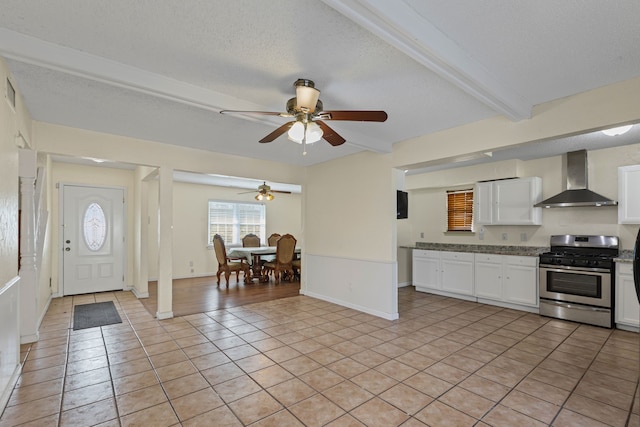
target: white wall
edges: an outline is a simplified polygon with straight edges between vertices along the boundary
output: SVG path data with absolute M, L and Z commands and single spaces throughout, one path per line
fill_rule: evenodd
M 394 166 L 401 169 L 424 166 L 425 163 L 467 155 L 473 153 L 483 153 L 524 143 L 608 128 L 621 123 L 640 122 L 640 76 L 626 81 L 536 106 L 530 119 L 513 122 L 501 116 L 497 116 L 470 124 L 415 138 L 394 144 L 393 161 Z
M 472 154 L 479 154 L 521 144 L 603 129 L 622 124 L 640 122 L 640 77 L 536 106 L 530 119 L 513 122 L 500 116 L 393 144 L 393 166 L 399 169 L 420 168 L 434 163 L 441 163 Z M 411 178 L 413 188 L 420 188 L 467 184 L 479 179 L 492 179 L 511 176 L 543 175 L 543 196 L 548 197 L 560 191 L 562 185 L 560 157 L 551 163 L 539 164 L 532 170 L 517 160 L 493 165 L 493 169 L 486 169 L 480 174 L 473 170 L 455 169 L 442 175 Z M 526 227 L 527 237 L 526 244 L 547 246 L 549 233 L 559 230 L 565 232 L 587 230 L 596 234 L 610 233 L 620 235 L 622 248 L 631 248 L 636 227 L 628 226 L 612 227 L 613 211 L 603 211 L 594 215 L 587 210 L 578 212 L 550 209 L 543 213 L 544 224 L 558 224 L 549 228 Z M 425 208 L 429 204 L 443 207 L 443 195 L 432 190 L 422 190 L 424 194 L 410 194 L 409 209 L 411 224 L 399 221 L 398 245 L 411 245 L 420 240 L 420 232 L 425 231 L 425 241 L 446 242 L 466 244 L 479 243 L 477 237 L 447 236 L 443 234 L 444 213 Z M 590 186 L 596 192 L 603 184 L 609 187 L 602 193 L 615 195 L 610 184 L 604 184 L 616 174 L 610 168 L 591 171 Z M 504 227 L 486 227 L 484 243 L 497 241 L 504 231 Z M 521 229 L 509 227 L 507 244 L 519 244 Z M 404 279 L 410 276 L 410 262 L 403 266 L 409 271 L 399 271 L 399 275 Z M 607 224 L 596 231 L 589 226 L 579 224 Z M 598 161 L 597 154 L 590 155 L 590 168 Z M 637 155 L 632 153 L 627 161 L 636 164 Z M 411 188 L 409 177 L 407 177 L 407 188 Z
M 42 262 L 38 274 L 39 283 L 38 284 L 38 303 L 37 312 L 39 317 L 38 326 L 45 314 L 51 298 L 52 292 L 50 284 L 52 275 L 52 265 L 51 265 L 53 249 L 51 245 L 51 235 L 52 231 L 55 227 L 52 221 L 52 207 L 51 192 L 48 185 L 51 181 L 51 162 L 48 156 L 38 155 L 38 166 L 44 167 L 45 174 L 42 199 L 43 207 L 46 212 L 46 233 L 44 237 L 42 252 Z
M 517 167 L 512 170 L 492 164 L 479 165 L 405 177 L 410 192 L 410 206 L 409 219 L 410 237 L 403 243 L 408 245 L 418 242 L 538 246 L 548 246 L 550 234 L 599 234 L 620 236 L 622 249 L 632 249 L 638 226 L 617 224 L 617 207 L 583 207 L 542 209 L 542 226 L 484 226 L 484 239 L 480 240 L 479 232 L 473 235 L 446 234 L 446 190 L 461 185 L 471 187 L 475 181 L 513 176 L 538 176 L 542 178 L 543 188 L 543 199 L 553 196 L 563 190 L 563 155 L 529 161 L 517 161 Z M 613 200 L 618 200 L 617 168 L 621 166 L 640 163 L 640 144 L 589 151 L 588 155 L 589 189 Z M 496 170 L 504 170 L 504 176 L 496 176 Z M 527 241 L 521 242 L 521 233 L 527 234 Z M 501 239 L 504 232 L 509 237 L 506 241 Z M 436 187 L 429 187 L 430 182 L 437 183 Z M 419 236 L 421 232 L 425 233 L 424 239 Z
M 302 293 L 391 319 L 397 318 L 397 302 L 396 245 L 395 176 L 391 167 L 391 156 L 366 152 L 309 167 L 307 171 L 307 185 L 304 192 L 303 219 L 306 246 L 303 256 L 303 268 L 305 272 Z
M 110 168 L 95 167 L 69 163 L 51 162 L 51 181 L 50 185 L 51 197 L 51 240 L 52 244 L 51 257 L 51 278 L 52 294 L 62 296 L 62 290 L 59 282 L 60 242 L 61 223 L 60 212 L 60 191 L 56 184 L 77 184 L 112 187 L 121 187 L 125 189 L 127 210 L 126 215 L 126 262 L 127 270 L 125 276 L 125 282 L 128 287 L 133 285 L 133 271 L 134 259 L 133 255 L 134 231 L 134 204 L 133 200 L 134 192 L 134 172 L 130 170 Z
M 174 192 L 173 269 L 173 276 L 177 278 L 194 277 L 214 274 L 217 270 L 217 263 L 207 235 L 208 208 L 208 200 L 212 199 L 221 200 L 255 202 L 254 197 L 255 193 L 238 194 L 249 190 L 175 182 Z M 266 209 L 266 236 L 275 233 L 283 234 L 290 233 L 298 239 L 298 245 L 302 247 L 301 206 L 301 194 L 275 194 L 274 200 L 265 203 Z M 157 209 L 158 204 L 157 191 L 157 182 L 150 183 L 149 210 L 150 214 L 149 223 L 150 234 L 157 229 Z M 149 276 L 153 279 L 157 277 L 157 257 L 158 251 L 157 242 L 151 238 L 149 248 Z
M 207 200 L 212 199 L 247 201 L 253 201 L 253 194 L 237 194 L 247 190 L 174 182 L 173 276 L 177 278 L 192 277 L 215 274 L 217 267 L 211 248 L 207 248 Z M 131 287 L 134 283 L 136 216 L 134 196 L 135 192 L 134 171 L 122 169 L 86 166 L 68 163 L 52 162 L 52 220 L 53 224 L 52 241 L 59 242 L 59 191 L 56 187 L 56 183 L 70 183 L 103 186 L 125 187 L 127 196 L 127 265 L 126 284 Z M 302 235 L 301 228 L 301 199 L 299 194 L 276 194 L 276 198 L 267 204 L 267 235 L 276 232 L 281 234 L 290 233 L 298 238 Z M 158 228 L 157 215 L 158 208 L 157 181 L 149 183 L 149 218 L 146 223 L 151 236 L 156 236 Z M 157 279 L 158 255 L 157 238 L 151 237 L 148 243 L 148 275 L 153 279 Z M 53 249 L 51 274 L 53 293 L 58 294 L 60 290 L 59 279 L 59 251 Z
M 31 140 L 31 119 L 22 101 L 21 96 L 4 60 L 0 59 L 0 138 L 0 315 L 0 408 L 3 408 L 7 401 L 20 369 L 19 361 L 20 351 L 19 345 L 20 337 L 18 310 L 19 305 L 18 248 L 18 213 L 19 209 L 18 150 L 18 135 L 22 134 L 27 142 Z M 16 90 L 16 109 L 10 106 L 6 96 L 6 82 L 9 78 Z
M 304 169 L 277 163 L 188 149 L 41 123 L 34 123 L 34 136 L 41 151 L 60 154 L 103 158 L 143 165 L 166 167 L 170 169 L 240 176 L 284 182 L 302 183 L 304 187 L 302 223 L 307 254 L 303 253 L 303 262 L 327 271 L 334 267 L 343 268 L 340 259 L 351 260 L 356 274 L 345 280 L 347 271 L 336 277 L 339 289 L 350 280 L 357 289 L 352 294 L 336 295 L 337 289 L 329 289 L 334 285 L 315 280 L 312 274 L 303 274 L 309 281 L 307 290 L 326 298 L 336 297 L 341 303 L 352 304 L 361 289 L 367 288 L 364 262 L 372 261 L 384 266 L 374 284 L 358 303 L 365 309 L 393 316 L 396 309 L 392 294 L 396 284 L 396 246 L 395 191 L 393 169 L 472 153 L 490 151 L 503 147 L 640 120 L 640 77 L 631 80 L 535 107 L 533 118 L 515 123 L 501 117 L 497 117 L 395 144 L 391 156 L 372 153 L 362 153 Z M 367 300 L 368 296 L 385 300 Z M 304 260 L 307 255 L 316 259 Z
M 34 121 L 33 130 L 37 150 L 44 153 L 83 157 L 98 158 L 127 163 L 155 167 L 165 167 L 178 171 L 183 171 L 238 176 L 262 180 L 298 184 L 303 184 L 304 168 L 271 161 L 267 161 L 182 147 L 133 138 L 129 138 Z
M 304 168 L 270 161 L 266 161 L 187 148 L 73 128 L 40 122 L 34 122 L 32 126 L 36 149 L 42 153 L 78 157 L 102 158 L 134 165 L 165 170 L 174 170 L 248 177 L 263 180 L 304 185 Z M 158 236 L 157 229 L 148 238 L 148 243 L 136 240 L 141 232 L 140 213 L 141 206 L 136 199 L 136 203 L 128 204 L 128 216 L 133 213 L 133 220 L 128 217 L 128 231 L 133 230 L 136 234 L 135 238 L 130 238 L 128 249 L 136 251 L 132 256 L 128 254 L 127 284 L 146 276 L 145 265 L 140 255 L 142 246 L 146 248 L 149 242 L 157 242 Z M 132 192 L 128 192 L 128 197 L 134 197 L 142 191 L 138 175 Z M 172 262 L 172 255 L 163 252 L 162 264 Z M 139 283 L 133 283 L 141 287 L 135 289 L 140 296 L 146 294 L 146 288 Z M 59 247 L 58 235 L 51 238 L 51 248 Z M 51 200 L 57 200 L 57 191 L 50 185 Z M 149 268 L 158 268 L 158 258 L 149 263 Z M 165 282 L 171 280 L 171 274 L 162 278 Z M 102 178 L 86 176 L 93 182 Z M 172 232 L 170 236 L 162 236 L 169 241 L 174 237 Z M 57 269 L 57 261 L 53 259 L 52 263 Z M 100 175 L 101 171 L 94 171 L 93 174 Z M 51 211 L 57 211 L 57 204 Z M 53 271 L 52 276 L 56 275 L 58 271 Z M 132 187 L 127 183 L 127 189 Z

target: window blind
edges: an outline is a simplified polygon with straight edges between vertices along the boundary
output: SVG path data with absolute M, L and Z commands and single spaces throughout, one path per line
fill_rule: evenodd
M 447 191 L 447 231 L 472 231 L 473 217 L 473 192 L 472 188 L 467 190 L 463 190 Z
M 260 237 L 261 241 L 265 241 L 266 217 L 266 210 L 264 204 L 254 203 L 240 203 L 210 200 L 208 206 L 209 217 L 208 224 L 208 241 L 211 245 L 214 234 L 219 234 L 224 240 L 226 245 L 231 245 L 240 244 L 242 237 L 249 233 L 253 233 Z

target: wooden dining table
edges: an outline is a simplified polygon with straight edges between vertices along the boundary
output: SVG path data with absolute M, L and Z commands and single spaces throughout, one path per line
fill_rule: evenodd
M 260 261 L 263 256 L 271 256 L 275 257 L 277 250 L 277 246 L 262 246 L 258 247 L 233 247 L 228 249 L 227 254 L 227 258 L 245 258 L 252 268 L 252 279 L 257 279 L 260 281 L 268 281 L 268 277 L 262 275 L 262 268 Z M 300 248 L 295 248 L 294 253 L 294 259 L 300 254 L 301 250 Z

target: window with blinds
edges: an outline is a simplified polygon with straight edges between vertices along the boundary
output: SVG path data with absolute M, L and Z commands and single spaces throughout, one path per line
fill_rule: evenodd
M 472 231 L 473 215 L 473 189 L 463 190 L 447 191 L 447 231 Z
M 250 233 L 255 234 L 260 237 L 262 243 L 265 241 L 266 225 L 266 209 L 264 204 L 256 203 L 240 203 L 223 201 L 209 200 L 208 205 L 208 243 L 212 244 L 214 234 L 219 234 L 224 240 L 226 246 L 239 245 L 243 236 Z

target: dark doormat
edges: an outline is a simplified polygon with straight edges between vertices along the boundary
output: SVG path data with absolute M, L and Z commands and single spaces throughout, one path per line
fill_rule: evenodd
M 74 309 L 74 315 L 73 330 L 77 330 L 119 323 L 123 323 L 114 305 L 113 301 L 106 301 L 108 302 L 92 303 L 90 304 L 76 305 Z

